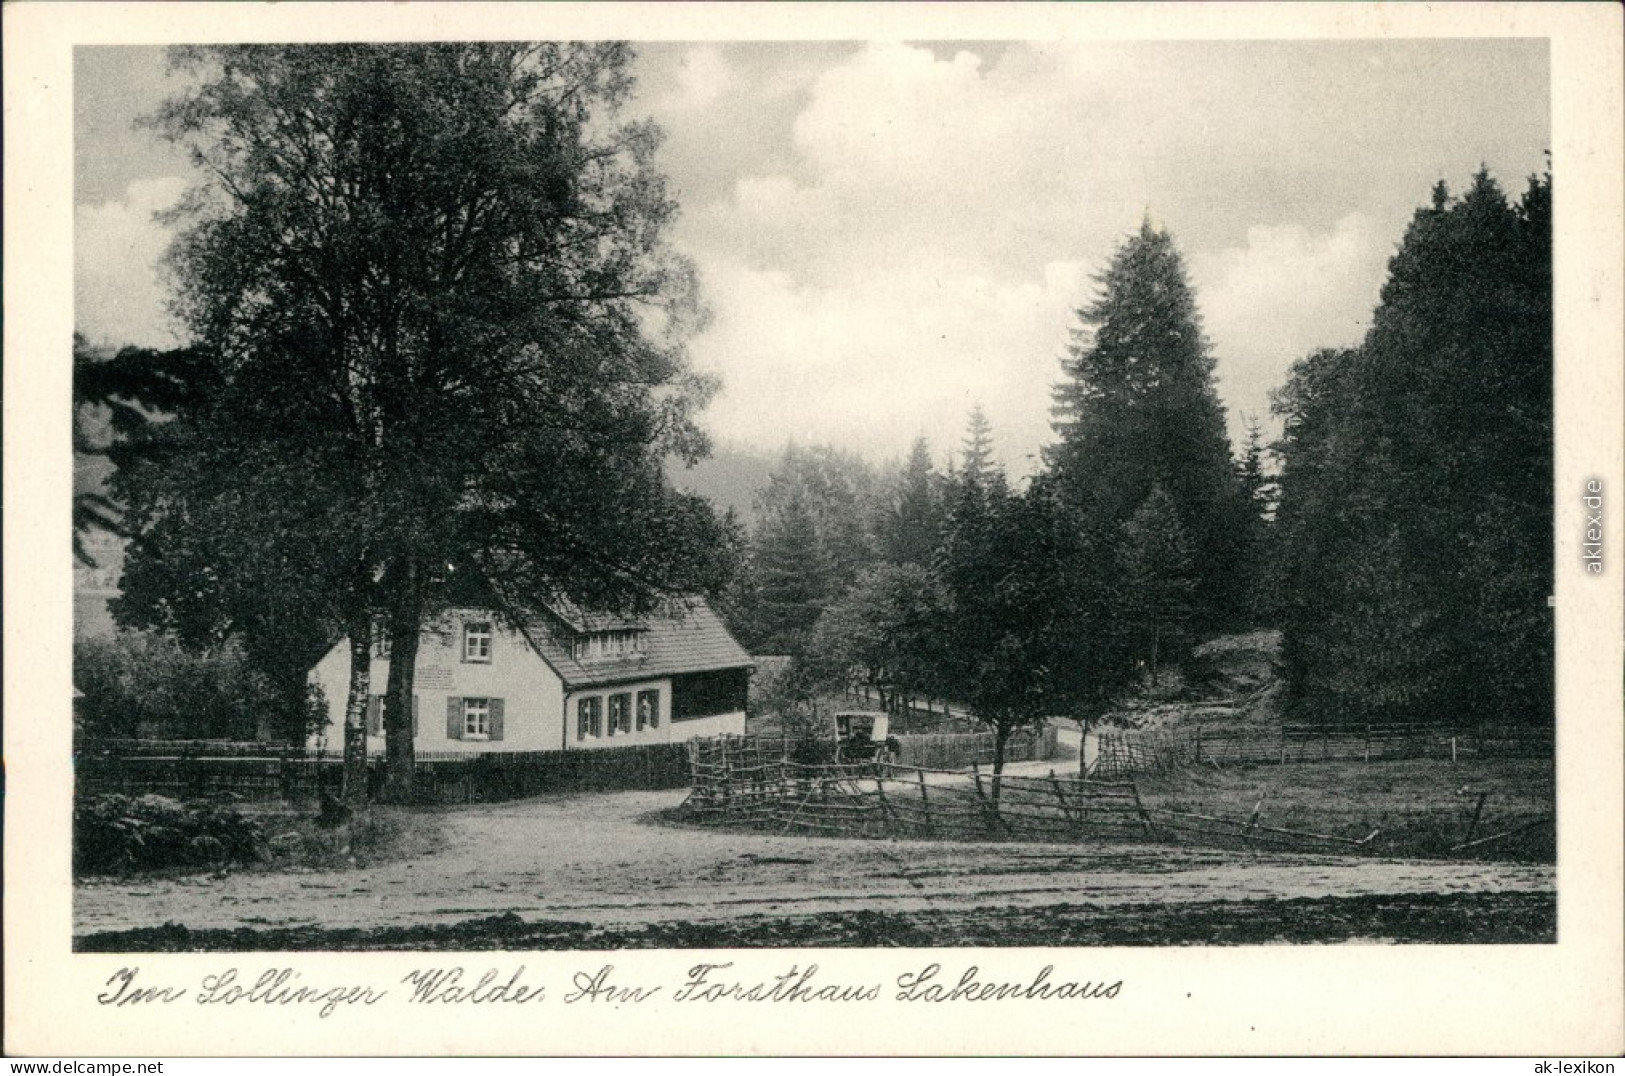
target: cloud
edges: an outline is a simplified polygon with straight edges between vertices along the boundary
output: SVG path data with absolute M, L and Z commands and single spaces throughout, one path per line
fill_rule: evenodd
M 1239 415 L 1246 414 L 1268 421 L 1268 391 L 1283 382 L 1292 363 L 1319 348 L 1359 345 L 1370 322 L 1400 227 L 1390 221 L 1381 226 L 1364 214 L 1341 217 L 1328 231 L 1314 231 L 1298 224 L 1256 225 L 1248 230 L 1245 244 L 1197 255 L 1188 266 L 1222 379 L 1221 394 L 1232 412 L 1232 436 L 1240 432 Z
M 833 285 L 806 285 L 781 271 L 760 270 L 730 259 L 700 265 L 716 311 L 712 328 L 693 345 L 697 365 L 724 374 L 724 389 L 707 411 L 707 424 L 729 438 L 769 447 L 793 438 L 803 443 L 832 443 L 880 457 L 902 456 L 915 436 L 927 436 L 940 460 L 961 439 L 970 407 L 980 402 L 988 412 L 1002 455 L 1018 473 L 1030 469 L 1022 459 L 1049 438 L 1047 408 L 1033 409 L 1032 400 L 1048 400 L 1085 272 L 1080 264 L 1052 264 L 1030 279 L 935 274 L 919 266 L 892 266 Z
M 712 105 L 728 90 L 733 81 L 731 69 L 718 48 L 710 44 L 690 48 L 679 62 L 676 73 L 676 92 L 668 96 L 663 103 L 665 107 L 679 109 L 697 109 Z
M 167 249 L 171 233 L 154 220 L 154 215 L 177 204 L 188 183 L 180 177 L 162 177 L 129 182 L 123 198 L 75 207 L 75 327 L 95 343 L 169 347 L 180 342 L 167 310 L 168 289 L 161 284 L 157 263 Z
M 715 160 L 737 152 L 726 136 L 714 143 L 707 197 L 688 200 L 675 239 L 699 264 L 716 320 L 694 352 L 726 387 L 709 414 L 718 435 L 774 447 L 788 435 L 892 455 L 925 432 L 940 455 L 959 442 L 969 406 L 984 403 L 1011 470 L 1021 472 L 1049 435 L 1050 394 L 1076 313 L 1097 289 L 1091 280 L 1148 212 L 1170 230 L 1187 260 L 1215 350 L 1220 395 L 1232 412 L 1268 417 L 1268 394 L 1295 360 L 1315 348 L 1358 343 L 1403 224 L 1438 176 L 1470 173 L 1487 146 L 1492 169 L 1516 176 L 1538 157 L 1545 137 L 1543 60 L 1539 48 L 1434 42 L 1338 44 L 1250 42 L 927 47 L 875 42 L 824 62 L 791 96 L 775 92 L 777 134 L 762 125 L 725 174 Z M 715 102 L 736 115 L 767 76 L 733 62 L 733 87 Z M 1500 80 L 1498 96 L 1461 92 Z M 1379 79 L 1369 61 L 1378 53 L 1389 62 Z

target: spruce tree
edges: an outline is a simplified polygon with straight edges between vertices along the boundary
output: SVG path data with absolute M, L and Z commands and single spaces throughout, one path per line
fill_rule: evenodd
M 1154 687 L 1161 662 L 1182 657 L 1195 589 L 1195 568 L 1176 506 L 1164 488 L 1158 483 L 1123 528 L 1118 560 L 1124 622 L 1132 628 L 1136 664 Z
M 747 642 L 753 652 L 803 657 L 815 625 L 833 593 L 831 573 L 820 543 L 814 516 L 803 497 L 790 499 L 763 522 L 754 539 L 748 571 L 751 579 L 751 604 L 744 613 Z
M 993 457 L 992 429 L 980 404 L 973 407 L 969 417 L 966 437 L 962 445 L 963 474 L 973 483 L 982 484 L 993 480 L 995 475 L 1001 472 Z
M 933 468 L 927 443 L 922 437 L 913 443 L 907 463 L 899 478 L 895 504 L 881 515 L 877 527 L 880 553 L 891 563 L 929 566 L 940 540 L 943 521 L 940 481 Z
M 1094 302 L 1078 311 L 1080 324 L 1062 364 L 1064 377 L 1054 391 L 1053 426 L 1060 439 L 1046 454 L 1062 495 L 1094 526 L 1120 529 L 1160 483 L 1183 519 L 1197 569 L 1193 599 L 1193 622 L 1200 627 L 1215 627 L 1236 612 L 1241 592 L 1241 554 L 1237 525 L 1242 513 L 1221 407 L 1213 385 L 1213 361 L 1201 331 L 1195 297 L 1171 237 L 1147 222 L 1119 248 L 1099 282 L 1102 290 Z
M 1392 263 L 1371 330 L 1357 351 L 1316 354 L 1298 365 L 1275 405 L 1285 420 L 1279 525 L 1282 552 L 1282 612 L 1288 674 L 1295 703 L 1323 716 L 1463 721 L 1504 720 L 1549 722 L 1553 712 L 1551 591 L 1552 556 L 1550 180 L 1535 178 L 1520 205 L 1510 205 L 1488 173 L 1480 172 L 1459 201 L 1440 183 L 1427 207 L 1418 210 Z

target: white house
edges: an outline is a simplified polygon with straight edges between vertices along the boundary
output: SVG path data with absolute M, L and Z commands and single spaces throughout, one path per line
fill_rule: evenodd
M 562 604 L 551 605 L 543 620 L 516 632 L 483 610 L 454 610 L 423 630 L 415 663 L 413 732 L 415 753 L 428 756 L 447 753 L 575 750 L 681 741 L 698 737 L 743 733 L 751 659 L 709 607 L 695 598 L 681 612 L 633 620 L 588 615 Z M 309 681 L 324 690 L 329 723 L 312 738 L 312 746 L 340 752 L 349 679 L 349 642 L 341 639 L 311 670 Z M 382 704 L 389 668 L 387 646 L 374 642 L 367 747 L 374 755 L 384 752 Z

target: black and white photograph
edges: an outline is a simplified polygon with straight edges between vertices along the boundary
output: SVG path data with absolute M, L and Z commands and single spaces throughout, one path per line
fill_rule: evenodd
M 1091 1052 L 1091 1042 L 1015 1043 L 991 1025 L 1152 1013 L 1191 993 L 1170 961 L 1199 960 L 1208 1005 L 1220 977 L 1355 959 L 1359 979 L 1403 979 L 1407 960 L 1472 985 L 1486 967 L 1555 973 L 1586 938 L 1587 959 L 1619 957 L 1618 270 L 1618 192 L 1588 193 L 1618 154 L 1611 127 L 1593 159 L 1560 108 L 1575 79 L 1555 40 L 1608 35 L 1609 11 L 1461 33 L 1418 8 L 1414 33 L 1324 29 L 1339 17 L 1313 5 L 1278 29 L 1178 31 L 1182 7 L 1026 8 L 1002 30 L 992 11 L 936 35 L 923 4 L 841 34 L 777 11 L 778 33 L 629 6 L 500 6 L 475 25 L 347 10 L 354 23 L 243 22 L 217 21 L 55 42 L 72 90 L 52 200 L 66 199 L 58 335 L 30 333 L 60 445 L 18 448 L 8 386 L 7 455 L 57 453 L 48 518 L 62 696 L 34 698 L 56 768 L 52 960 L 81 968 L 73 1006 L 98 1017 L 214 1002 L 223 1020 L 321 1023 L 321 1052 L 392 1052 L 388 1042 L 343 1045 L 343 1024 L 486 1000 L 643 1013 L 651 1027 L 794 1006 L 804 1023 L 872 1005 L 932 1013 L 901 1032 L 660 1043 L 548 1036 L 546 1052 L 1002 1052 Z M 1270 1052 L 1400 1041 L 1466 1053 L 1540 1039 L 1397 1020 L 1341 1040 L 1273 1016 Z M 1572 984 L 1577 1049 L 1618 1049 L 1618 974 Z M 13 768 L 21 609 L 7 589 L 8 782 L 14 807 L 30 783 Z M 1213 1011 L 1189 1043 L 1134 1040 L 1153 1053 L 1248 1041 Z M 1564 257 L 1612 272 L 1565 285 Z M 22 900 L 8 850 L 8 940 Z M 1603 205 L 1593 235 L 1563 207 Z

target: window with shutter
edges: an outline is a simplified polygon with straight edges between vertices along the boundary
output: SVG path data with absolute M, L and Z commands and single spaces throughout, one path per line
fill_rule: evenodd
M 501 741 L 504 736 L 504 700 L 500 698 L 493 698 L 489 700 L 489 730 L 488 734 L 491 741 Z
M 660 692 L 656 690 L 646 690 L 638 693 L 637 724 L 638 729 L 658 727 L 659 723 L 660 699 Z
M 578 741 L 590 738 L 597 738 L 602 734 L 601 725 L 601 716 L 602 696 L 590 696 L 578 700 Z
M 446 734 L 448 740 L 462 740 L 463 723 L 462 716 L 462 699 L 458 697 L 447 697 Z
M 463 739 L 489 739 L 490 699 L 476 697 L 463 698 Z
M 608 705 L 608 735 L 628 734 L 632 731 L 631 716 L 631 696 L 627 692 L 610 695 Z
M 381 735 L 383 731 L 382 714 L 383 696 L 375 695 L 369 695 L 367 709 L 367 727 L 369 735 L 376 736 Z

